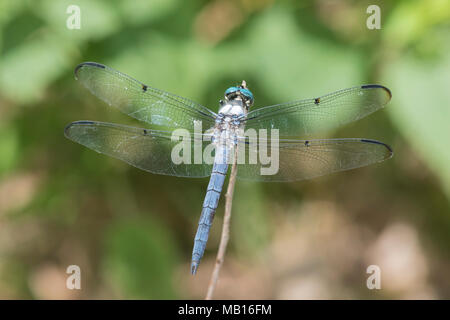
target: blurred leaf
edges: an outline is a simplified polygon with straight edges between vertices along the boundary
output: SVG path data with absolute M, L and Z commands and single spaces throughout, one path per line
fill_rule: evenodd
M 393 101 L 395 106 L 388 108 L 393 120 L 410 143 L 421 155 L 435 172 L 447 191 L 447 195 L 450 199 L 450 149 L 447 144 L 450 136 L 450 127 L 448 122 L 450 118 L 450 91 L 448 87 L 450 82 L 450 55 L 448 49 L 443 48 L 446 55 L 441 61 L 429 61 L 419 60 L 411 55 L 406 55 L 395 61 L 384 77 L 392 83 Z M 450 43 L 450 33 L 447 38 L 447 44 Z
M 154 19 L 162 16 L 169 12 L 179 3 L 179 0 L 154 0 L 150 1 L 146 0 L 130 0 L 128 1 L 119 1 L 120 12 L 125 16 L 126 21 L 132 24 L 148 23 Z
M 2 126 L 0 129 L 0 176 L 4 173 L 12 170 L 19 159 L 19 141 L 17 133 L 15 129 L 7 126 Z
M 403 1 L 397 6 L 393 10 L 386 24 L 383 35 L 387 40 L 389 44 L 398 47 L 402 47 L 412 43 L 428 33 L 429 30 L 435 25 L 441 23 L 446 23 L 448 26 L 450 19 L 450 1 L 446 0 L 415 0 L 411 1 Z
M 18 13 L 21 11 L 26 4 L 26 2 L 24 1 L 10 0 L 2 0 L 0 3 L 0 28 L 3 24 L 4 25 L 10 21 L 10 20 L 15 18 Z
M 56 39 L 50 36 L 36 38 L 21 45 L 7 52 L 0 61 L 0 89 L 3 94 L 13 101 L 23 103 L 28 103 L 40 98 L 47 87 L 71 65 L 67 58 L 65 52 L 65 48 Z
M 102 263 L 106 282 L 114 284 L 124 296 L 140 299 L 174 299 L 175 295 L 171 279 L 175 262 L 175 248 L 169 231 L 153 220 L 139 221 L 128 219 L 124 221 L 117 221 L 110 227 L 105 239 L 105 255 Z
M 109 35 L 117 31 L 121 28 L 121 22 L 116 8 L 112 6 L 110 1 L 97 0 L 93 1 L 85 0 L 78 0 L 75 2 L 71 0 L 61 0 L 56 2 L 52 0 L 44 0 L 40 6 L 36 6 L 35 13 L 41 15 L 47 22 L 55 34 L 60 34 L 62 42 L 67 42 L 76 39 L 100 39 Z M 68 29 L 66 25 L 67 20 L 71 14 L 65 12 L 70 5 L 77 5 L 80 9 L 80 29 Z

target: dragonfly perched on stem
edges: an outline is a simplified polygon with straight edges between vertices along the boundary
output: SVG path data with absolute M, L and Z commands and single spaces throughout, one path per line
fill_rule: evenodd
M 379 85 L 363 85 L 334 92 L 320 97 L 263 107 L 250 111 L 255 99 L 244 80 L 239 86 L 230 87 L 226 90 L 217 113 L 193 101 L 146 85 L 116 70 L 96 62 L 85 62 L 75 67 L 75 77 L 98 98 L 128 115 L 146 123 L 149 127 L 143 128 L 93 121 L 78 121 L 70 123 L 65 129 L 66 137 L 96 151 L 124 161 L 138 168 L 152 173 L 184 177 L 210 177 L 194 243 L 190 273 L 195 274 L 203 254 L 229 165 L 233 158 L 235 147 L 257 161 L 238 163 L 237 178 L 259 181 L 294 181 L 312 178 L 335 172 L 358 168 L 390 158 L 393 153 L 389 146 L 376 140 L 358 138 L 338 139 L 301 139 L 297 138 L 337 127 L 360 119 L 378 110 L 388 103 L 392 94 L 386 87 Z M 183 156 L 211 146 L 212 161 L 174 161 L 173 150 L 180 144 L 180 140 L 172 136 L 177 129 L 184 129 L 189 135 L 183 142 L 190 142 L 187 149 L 183 149 Z M 260 156 L 264 146 L 277 151 L 277 170 L 270 174 L 262 174 L 266 164 Z M 256 131 L 277 130 L 279 139 L 261 138 L 255 142 L 257 148 L 252 148 L 252 142 L 242 133 L 244 128 Z M 195 128 L 200 124 L 206 130 L 199 132 Z

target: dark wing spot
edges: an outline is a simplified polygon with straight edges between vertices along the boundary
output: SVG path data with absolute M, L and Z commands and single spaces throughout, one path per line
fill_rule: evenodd
M 371 84 L 367 85 L 362 85 L 361 88 L 364 89 L 377 88 L 381 88 L 385 90 L 388 94 L 390 98 L 392 98 L 392 94 L 390 90 L 388 88 L 381 85 Z
M 142 88 L 144 92 L 147 91 L 148 86 L 146 85 L 142 85 Z
M 83 62 L 76 66 L 76 68 L 74 70 L 75 77 L 77 78 L 77 72 L 84 66 L 92 66 L 97 67 L 105 70 L 106 66 L 95 62 Z
M 95 124 L 95 122 L 86 120 L 79 120 L 81 121 L 76 121 L 69 124 L 65 127 L 64 132 L 67 137 L 69 134 L 70 129 L 74 126 L 79 125 L 90 125 Z
M 309 141 L 305 141 L 305 146 L 307 146 L 307 148 L 310 144 L 310 142 Z
M 90 125 L 95 124 L 95 122 L 87 120 L 78 120 L 80 121 L 76 121 L 71 124 L 83 124 Z
M 320 102 L 320 98 L 316 98 L 314 101 L 314 102 L 317 106 Z
M 360 139 L 361 142 L 368 143 L 376 144 L 384 146 L 389 152 L 391 157 L 393 154 L 393 149 L 388 145 L 382 142 L 376 140 L 366 139 Z
M 147 135 L 148 131 L 145 129 L 143 129 L 144 135 Z

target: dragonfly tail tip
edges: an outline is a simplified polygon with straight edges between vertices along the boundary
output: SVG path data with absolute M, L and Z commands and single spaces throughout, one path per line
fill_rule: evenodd
M 196 274 L 198 267 L 198 262 L 193 261 L 191 264 L 191 274 L 194 275 Z

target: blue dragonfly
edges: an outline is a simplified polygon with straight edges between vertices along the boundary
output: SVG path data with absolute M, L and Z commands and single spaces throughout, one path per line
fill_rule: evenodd
M 262 175 L 262 170 L 267 164 L 258 157 L 251 163 L 243 161 L 237 165 L 237 178 L 266 182 L 295 181 L 312 178 L 335 172 L 358 168 L 385 160 L 393 156 L 393 151 L 388 145 L 375 140 L 359 138 L 333 139 L 298 139 L 319 132 L 333 129 L 364 117 L 385 106 L 391 100 L 391 91 L 384 86 L 372 84 L 354 87 L 338 91 L 319 97 L 263 107 L 250 111 L 255 99 L 244 81 L 239 85 L 228 88 L 219 104 L 218 114 L 191 100 L 146 85 L 116 70 L 96 62 L 83 62 L 75 68 L 75 78 L 100 99 L 130 116 L 146 123 L 147 127 L 143 128 L 93 121 L 74 121 L 65 128 L 66 137 L 100 153 L 119 159 L 138 168 L 152 173 L 182 177 L 210 177 L 194 243 L 191 264 L 191 273 L 195 274 L 205 250 L 207 240 L 229 165 L 233 160 L 233 150 L 244 150 L 244 154 L 258 156 L 260 146 L 270 147 L 276 143 L 278 156 L 277 172 Z M 181 142 L 173 137 L 173 131 L 181 128 L 192 134 L 187 140 L 191 142 L 189 151 L 195 152 L 196 145 L 205 148 L 212 145 L 212 161 L 174 162 L 172 150 Z M 252 148 L 248 137 L 242 135 L 243 128 L 258 130 L 278 130 L 279 140 L 261 139 L 256 141 L 257 148 Z M 205 130 L 199 133 L 195 128 L 199 123 Z

